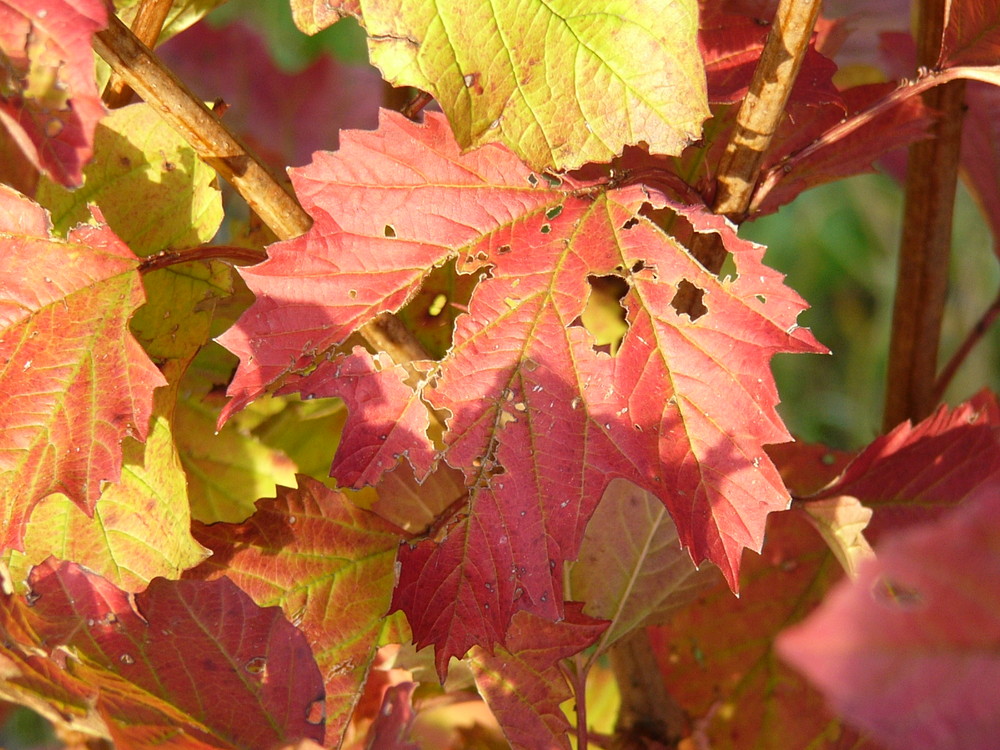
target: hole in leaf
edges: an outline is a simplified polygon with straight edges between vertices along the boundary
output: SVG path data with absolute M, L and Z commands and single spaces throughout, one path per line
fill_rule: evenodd
M 528 175 L 527 180 L 532 187 L 538 186 L 538 179 L 533 173 Z
M 384 236 L 387 238 L 394 238 L 397 236 L 394 228 L 392 225 L 386 224 L 384 227 Z
M 542 175 L 543 179 L 545 179 L 549 186 L 554 188 L 561 186 L 562 182 L 558 176 L 548 173 L 543 173 Z
M 616 355 L 628 329 L 626 310 L 621 301 L 629 289 L 629 284 L 619 275 L 607 275 L 603 276 L 590 275 L 586 278 L 591 287 L 586 306 L 582 314 L 572 324 L 585 327 L 594 338 L 593 347 L 595 351 Z
M 766 300 L 767 301 L 765 296 L 761 294 L 756 294 L 755 297 L 757 300 L 763 304 L 766 304 Z
M 456 269 L 456 260 L 451 260 L 429 271 L 416 295 L 396 314 L 404 326 L 411 331 L 429 353 L 436 359 L 442 358 L 451 346 L 454 323 L 457 317 L 468 310 L 467 306 L 477 283 L 485 275 L 481 272 L 471 273 L 461 273 Z M 469 258 L 470 264 L 475 258 Z
M 686 279 L 682 279 L 678 286 L 678 290 L 670 304 L 680 314 L 688 314 L 693 322 L 708 312 L 708 308 L 703 304 L 704 290 L 696 286 Z
M 546 211 L 546 217 L 551 220 L 556 218 L 562 213 L 563 209 L 563 205 L 557 205 Z
M 348 295 L 350 299 L 354 299 L 357 298 L 358 294 L 357 290 L 352 289 L 348 291 Z
M 503 255 L 511 252 L 512 249 L 510 245 L 501 245 L 497 250 L 497 255 Z
M 630 229 L 635 226 L 639 223 L 639 219 L 636 217 L 632 217 L 622 225 L 621 229 L 626 230 Z
M 551 225 L 547 224 L 543 224 L 540 229 L 541 233 L 546 234 L 550 233 L 551 231 Z
M 645 261 L 639 260 L 632 265 L 631 270 L 631 274 L 636 274 L 640 272 L 646 268 Z

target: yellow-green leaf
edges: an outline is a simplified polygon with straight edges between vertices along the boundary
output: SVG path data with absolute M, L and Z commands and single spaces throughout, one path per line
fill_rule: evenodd
M 409 0 L 360 0 L 361 19 L 368 33 L 371 60 L 394 86 L 410 85 L 431 93 L 440 103 L 460 144 L 466 149 L 499 140 L 535 169 L 571 169 L 587 162 L 608 161 L 627 145 L 645 143 L 653 153 L 676 155 L 699 135 L 708 113 L 704 68 L 697 48 L 698 6 L 697 0 L 444 0 L 434 3 Z M 350 14 L 358 3 L 344 0 L 331 4 Z
M 16 579 L 25 577 L 30 566 L 37 564 L 50 555 L 79 563 L 125 590 L 140 591 L 156 576 L 177 579 L 183 571 L 198 564 L 207 557 L 208 551 L 194 540 L 190 533 L 191 522 L 184 476 L 172 439 L 169 424 L 163 416 L 155 416 L 145 446 L 128 437 L 123 444 L 124 461 L 121 482 L 106 485 L 91 518 L 63 494 L 53 494 L 42 500 L 31 515 L 25 538 L 26 555 L 15 554 L 11 562 L 12 573 Z

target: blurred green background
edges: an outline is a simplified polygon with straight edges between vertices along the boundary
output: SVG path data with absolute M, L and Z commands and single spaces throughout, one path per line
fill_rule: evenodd
M 772 363 L 782 401 L 779 409 L 791 432 L 799 438 L 843 449 L 860 448 L 880 432 L 903 200 L 902 188 L 888 175 L 860 176 L 810 190 L 777 213 L 743 225 L 740 235 L 768 246 L 764 262 L 788 275 L 785 281 L 812 305 L 798 320 L 832 351 L 832 355 L 778 355 Z M 956 204 L 948 304 L 943 325 L 939 362 L 943 366 L 993 300 L 1000 285 L 1000 273 L 989 232 L 978 208 L 961 185 Z M 985 387 L 1000 388 L 1000 337 L 995 329 L 982 340 L 956 376 L 945 396 L 953 405 Z

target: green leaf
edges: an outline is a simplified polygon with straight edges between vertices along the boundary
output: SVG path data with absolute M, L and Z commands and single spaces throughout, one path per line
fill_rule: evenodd
M 642 490 L 626 480 L 616 479 L 608 487 L 587 527 L 579 556 L 570 573 L 572 588 L 570 598 L 585 602 L 584 613 L 592 617 L 611 621 L 601 640 L 601 651 L 638 627 L 660 623 L 679 609 L 693 600 L 704 587 L 720 580 L 717 567 L 707 565 L 700 569 L 695 568 L 688 553 L 680 545 L 675 526 L 662 502 L 653 494 Z
M 124 463 L 120 482 L 106 485 L 91 518 L 63 494 L 53 494 L 41 501 L 32 513 L 25 538 L 25 555 L 17 555 L 12 561 L 12 575 L 16 578 L 26 577 L 29 566 L 41 563 L 48 555 L 75 561 L 124 590 L 133 591 L 143 590 L 154 577 L 179 578 L 182 571 L 197 566 L 209 553 L 190 535 L 190 515 L 184 478 L 166 417 L 155 416 L 145 446 L 128 437 L 123 444 Z
M 231 423 L 214 433 L 221 403 L 213 403 L 211 396 L 202 397 L 192 396 L 178 400 L 174 421 L 181 458 L 188 476 L 192 516 L 203 523 L 224 522 L 239 523 L 253 514 L 256 499 L 274 496 L 277 484 L 295 487 L 295 464 L 284 454 L 263 444 L 248 432 L 239 429 L 238 424 Z
M 85 184 L 72 193 L 44 179 L 39 185 L 36 200 L 50 211 L 55 230 L 64 234 L 71 226 L 89 220 L 88 204 L 95 203 L 100 206 L 108 224 L 137 256 L 141 257 L 167 249 L 180 249 L 203 243 L 213 237 L 221 223 L 223 212 L 215 171 L 202 162 L 184 139 L 146 104 L 135 104 L 113 111 L 99 123 L 95 133 L 95 157 L 84 170 Z
M 362 22 L 368 32 L 371 61 L 394 86 L 410 85 L 431 93 L 441 105 L 463 149 L 500 140 L 533 168 L 573 169 L 587 162 L 607 161 L 622 152 L 623 146 L 645 142 L 653 153 L 676 155 L 699 135 L 708 113 L 704 68 L 697 48 L 698 4 L 695 0 L 548 0 L 494 0 L 490 2 L 408 2 L 404 0 L 363 0 L 360 4 Z M 350 13 L 352 2 L 333 3 Z

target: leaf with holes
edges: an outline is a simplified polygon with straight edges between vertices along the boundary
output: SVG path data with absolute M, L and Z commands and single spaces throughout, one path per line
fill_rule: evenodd
M 0 123 L 28 161 L 60 183 L 69 186 L 79 186 L 82 180 L 82 168 L 93 152 L 94 127 L 105 111 L 97 90 L 91 41 L 93 34 L 107 25 L 107 8 L 101 0 L 0 0 L 0 103 Z
M 760 548 L 766 514 L 788 506 L 788 494 L 761 446 L 789 439 L 774 409 L 777 400 L 767 363 L 777 351 L 822 351 L 809 332 L 794 325 L 803 302 L 760 262 L 763 248 L 738 239 L 730 224 L 697 208 L 672 207 L 700 232 L 718 232 L 735 259 L 738 277 L 719 280 L 695 261 L 686 249 L 642 215 L 645 206 L 666 207 L 669 201 L 651 188 L 541 178 L 500 146 L 462 155 L 441 116 L 429 115 L 424 126 L 384 112 L 379 132 L 345 134 L 339 153 L 318 153 L 312 166 L 292 171 L 297 194 L 317 220 L 308 234 L 270 248 L 268 262 L 242 272 L 258 299 L 221 341 L 242 359 L 230 389 L 232 412 L 278 382 L 288 391 L 315 365 L 333 369 L 346 359 L 332 351 L 358 327 L 384 310 L 396 310 L 415 294 L 431 268 L 453 257 L 462 273 L 485 274 L 457 325 L 452 346 L 442 362 L 417 364 L 425 372 L 416 392 L 394 376 L 392 388 L 375 388 L 368 402 L 379 412 L 393 398 L 400 414 L 418 397 L 447 415 L 444 459 L 464 473 L 471 498 L 440 541 L 427 540 L 404 550 L 395 606 L 407 612 L 419 645 L 436 642 L 439 669 L 472 646 L 502 640 L 512 614 L 521 608 L 552 619 L 562 617 L 562 565 L 575 557 L 588 520 L 610 480 L 619 475 L 658 495 L 677 522 L 679 538 L 697 561 L 711 559 L 734 587 L 743 547 Z M 594 278 L 616 276 L 626 288 L 621 303 L 628 329 L 615 357 L 599 350 L 581 320 Z M 429 438 L 410 423 L 397 438 L 396 455 L 427 456 Z M 673 300 L 685 286 L 702 300 L 693 315 L 676 311 Z M 310 396 L 337 395 L 332 389 L 309 388 Z M 360 448 L 342 442 L 340 450 L 351 454 Z
M 301 27 L 314 31 L 346 14 L 357 15 L 368 34 L 370 60 L 394 86 L 414 86 L 433 95 L 456 129 L 456 139 L 465 148 L 501 141 L 534 168 L 574 169 L 587 162 L 608 161 L 629 145 L 645 143 L 653 153 L 676 154 L 698 137 L 708 113 L 704 70 L 697 46 L 698 4 L 695 0 L 615 0 L 589 4 L 573 0 L 557 0 L 526 8 L 519 0 L 449 3 L 386 2 L 358 4 L 356 0 L 338 0 L 318 5 L 310 0 L 293 1 Z
M 128 319 L 144 299 L 136 256 L 105 226 L 82 225 L 72 230 L 65 242 L 51 237 L 47 215 L 40 207 L 0 185 L 0 522 L 0 549 L 20 548 L 25 522 L 32 508 L 44 495 L 62 492 L 90 514 L 105 482 L 119 480 L 122 463 L 122 441 L 127 435 L 145 441 L 152 408 L 153 390 L 165 380 L 128 331 Z

